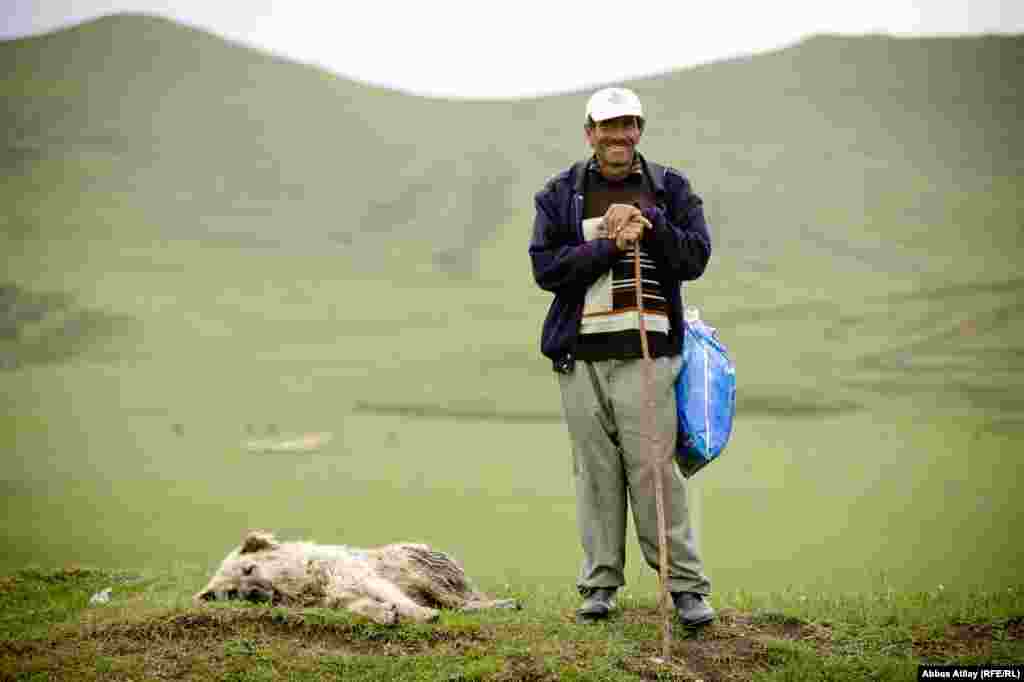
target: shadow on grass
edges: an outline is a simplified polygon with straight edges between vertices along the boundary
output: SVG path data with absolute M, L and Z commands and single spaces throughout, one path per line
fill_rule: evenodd
M 737 392 L 737 414 L 783 417 L 837 416 L 862 410 L 863 406 L 856 402 L 840 400 L 833 402 L 822 396 L 803 395 L 796 395 L 781 390 L 774 394 L 767 393 L 755 394 Z
M 357 401 L 352 409 L 354 413 L 390 416 L 478 421 L 488 421 L 508 423 L 561 423 L 562 414 L 553 413 L 499 412 L 495 410 L 479 410 L 423 404 L 391 404 Z
M 83 352 L 97 342 L 136 331 L 141 323 L 131 316 L 115 315 L 77 305 L 72 295 L 60 292 L 35 292 L 9 282 L 0 285 L 0 370 L 15 370 L 23 366 L 51 364 L 63 362 Z

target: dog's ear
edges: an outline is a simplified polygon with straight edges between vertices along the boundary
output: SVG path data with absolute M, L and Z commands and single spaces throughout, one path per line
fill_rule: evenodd
M 239 553 L 243 554 L 268 550 L 276 549 L 280 546 L 273 534 L 274 533 L 263 531 L 252 531 L 245 537 Z

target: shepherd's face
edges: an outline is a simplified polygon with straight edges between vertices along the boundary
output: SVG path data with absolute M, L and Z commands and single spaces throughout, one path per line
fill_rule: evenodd
M 591 127 L 584 127 L 587 141 L 593 150 L 603 171 L 608 171 L 614 176 L 627 174 L 632 165 L 636 146 L 639 142 L 642 132 L 641 126 L 636 116 L 624 116 L 597 122 Z

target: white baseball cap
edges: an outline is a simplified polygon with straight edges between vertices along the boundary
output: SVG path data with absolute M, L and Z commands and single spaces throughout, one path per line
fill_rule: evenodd
M 598 122 L 622 116 L 635 116 L 642 119 L 643 115 L 641 103 L 637 95 L 629 89 L 613 87 L 600 90 L 592 95 L 587 104 L 586 115 L 594 121 Z

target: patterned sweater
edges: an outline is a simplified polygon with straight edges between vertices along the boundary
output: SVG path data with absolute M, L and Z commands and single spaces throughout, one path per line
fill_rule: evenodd
M 634 257 L 634 249 L 628 249 L 614 262 L 612 268 L 589 287 L 585 299 L 576 355 L 581 360 L 630 359 L 642 357 L 639 312 L 636 305 Z M 599 171 L 594 158 L 587 167 L 583 228 L 586 241 L 607 237 L 602 219 L 609 206 L 616 203 L 646 207 L 653 206 L 655 198 L 638 160 L 634 164 L 632 172 L 621 181 L 609 181 Z M 669 328 L 668 306 L 656 273 L 656 264 L 641 247 L 640 252 L 644 318 L 652 358 L 678 353 L 668 342 Z

